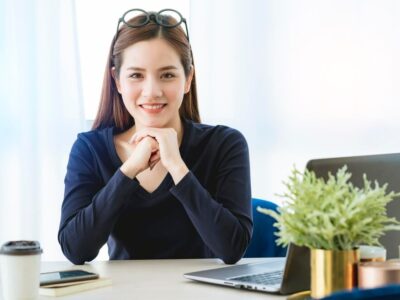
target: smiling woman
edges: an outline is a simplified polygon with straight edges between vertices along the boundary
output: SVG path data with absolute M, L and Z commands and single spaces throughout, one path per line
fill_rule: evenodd
M 188 34 L 180 25 L 187 21 L 175 10 L 164 10 L 157 13 L 134 9 L 124 14 L 118 25 L 123 24 L 116 34 L 112 42 L 106 67 L 100 106 L 91 132 L 80 133 L 71 150 L 65 182 L 65 193 L 58 237 L 63 251 L 67 258 L 75 264 L 81 264 L 96 257 L 101 247 L 107 242 L 110 259 L 187 258 L 219 257 L 226 263 L 234 263 L 241 258 L 250 240 L 252 229 L 249 154 L 246 141 L 242 134 L 236 130 L 225 126 L 211 126 L 200 123 L 196 92 L 195 70 Z

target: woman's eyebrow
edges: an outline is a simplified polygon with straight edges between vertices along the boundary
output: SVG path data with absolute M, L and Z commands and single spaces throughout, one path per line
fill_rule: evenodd
M 171 70 L 172 69 L 176 70 L 179 69 L 175 66 L 171 65 L 169 66 L 167 66 L 159 68 L 160 71 Z
M 145 69 L 143 68 L 132 66 L 130 67 L 128 67 L 127 70 L 141 71 L 145 71 Z
M 179 69 L 177 67 L 173 65 L 168 65 L 170 66 L 165 66 L 158 69 L 160 71 L 171 70 L 175 70 Z M 146 69 L 144 68 L 132 66 L 131 66 L 127 68 L 127 70 L 140 71 L 146 71 Z

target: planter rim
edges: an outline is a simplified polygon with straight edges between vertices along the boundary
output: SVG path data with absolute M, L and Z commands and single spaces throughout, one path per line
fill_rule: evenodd
M 351 251 L 355 251 L 359 250 L 359 247 L 354 247 L 356 248 L 342 250 L 334 249 L 329 249 L 313 248 L 309 248 L 310 250 L 323 251 L 331 251 L 342 252 Z

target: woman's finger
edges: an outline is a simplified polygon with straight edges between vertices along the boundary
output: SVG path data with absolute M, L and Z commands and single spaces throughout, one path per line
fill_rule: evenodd
M 152 170 L 156 164 L 161 160 L 159 159 L 155 161 L 150 164 L 150 170 Z
M 140 142 L 143 138 L 147 137 L 151 137 L 157 140 L 158 134 L 159 134 L 158 131 L 152 128 L 145 128 L 135 133 L 131 138 L 129 142 L 130 143 L 136 143 Z

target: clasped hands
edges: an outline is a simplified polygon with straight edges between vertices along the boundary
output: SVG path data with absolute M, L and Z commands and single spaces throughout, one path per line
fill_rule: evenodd
M 127 176 L 132 178 L 148 168 L 153 169 L 156 164 L 160 162 L 172 176 L 175 183 L 179 182 L 182 177 L 188 172 L 187 168 L 181 157 L 179 150 L 179 146 L 177 132 L 172 128 L 144 128 L 134 134 L 129 141 L 129 144 L 132 145 L 132 152 L 121 168 L 121 169 Z

